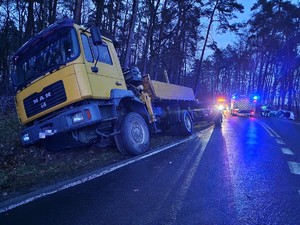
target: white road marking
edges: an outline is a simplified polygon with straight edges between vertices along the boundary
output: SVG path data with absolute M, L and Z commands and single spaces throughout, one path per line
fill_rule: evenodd
M 280 135 L 278 133 L 268 126 L 267 126 L 270 131 L 278 138 L 280 138 Z
M 281 145 L 285 145 L 285 143 L 281 138 L 279 134 L 267 125 L 264 123 L 260 121 L 257 121 L 268 133 L 271 137 L 274 137 L 276 142 Z M 291 173 L 298 175 L 300 175 L 300 163 L 296 162 L 294 162 L 288 161 L 288 165 Z M 294 155 L 293 151 L 291 149 L 282 147 L 281 150 L 284 154 L 289 155 Z M 300 195 L 300 190 L 298 190 L 298 194 Z
M 274 130 L 264 123 L 260 121 L 257 121 L 260 125 L 264 127 L 267 132 L 268 132 L 271 137 L 273 137 L 280 138 L 280 135 Z
M 196 137 L 200 137 L 208 131 L 211 127 L 206 129 L 194 134 L 189 137 L 171 144 L 167 146 L 164 146 L 149 152 L 143 155 L 132 158 L 105 168 L 100 169 L 89 174 L 84 175 L 62 183 L 48 187 L 41 191 L 30 193 L 26 196 L 20 197 L 22 199 L 14 201 L 17 203 L 12 203 L 7 206 L 1 206 L 0 202 L 0 213 L 2 213 L 15 208 L 22 205 L 26 204 L 41 198 L 58 192 L 84 183 L 100 177 L 111 172 L 136 162 L 154 155 L 185 142 L 192 139 Z M 205 147 L 209 139 L 209 138 L 203 144 Z
M 289 155 L 294 155 L 293 151 L 288 148 L 281 148 L 281 150 L 284 154 Z
M 300 175 L 300 163 L 288 161 L 288 163 L 291 173 L 298 175 Z
M 260 121 L 257 121 L 267 132 L 271 137 L 275 137 L 274 136 L 270 130 L 268 129 L 267 125 Z
M 274 136 L 269 130 L 268 128 L 267 130 L 267 128 L 263 126 L 268 133 L 271 137 L 275 137 Z
M 275 139 L 275 140 L 278 144 L 285 145 L 285 142 L 281 139 Z
M 269 130 L 271 131 L 269 132 L 271 132 L 278 138 L 280 138 L 280 135 L 274 130 L 270 127 L 264 123 L 263 123 L 265 127 Z

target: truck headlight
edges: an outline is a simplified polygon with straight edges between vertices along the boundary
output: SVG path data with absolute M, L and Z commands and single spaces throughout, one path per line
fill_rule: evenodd
M 22 135 L 22 138 L 23 142 L 28 142 L 30 140 L 29 135 L 30 134 L 26 133 Z
M 80 112 L 78 113 L 77 113 L 73 115 L 72 116 L 72 122 L 75 123 L 73 124 L 78 123 L 84 120 L 83 114 Z

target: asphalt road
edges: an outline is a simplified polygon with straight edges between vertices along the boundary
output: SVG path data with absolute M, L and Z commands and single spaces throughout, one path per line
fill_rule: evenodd
M 7 225 L 16 224 L 21 225 L 46 225 L 50 224 L 61 225 L 118 224 L 256 224 L 288 224 L 295 225 L 300 224 L 300 125 L 290 121 L 273 119 L 255 118 L 228 117 L 220 128 L 212 127 L 198 134 L 195 138 L 151 156 L 122 167 L 93 180 L 36 200 L 0 214 L 0 225 Z

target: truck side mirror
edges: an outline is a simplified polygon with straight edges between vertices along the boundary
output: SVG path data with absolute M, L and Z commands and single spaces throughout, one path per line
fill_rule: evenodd
M 92 38 L 93 44 L 97 46 L 102 44 L 102 39 L 100 29 L 98 26 L 94 26 L 90 28 Z

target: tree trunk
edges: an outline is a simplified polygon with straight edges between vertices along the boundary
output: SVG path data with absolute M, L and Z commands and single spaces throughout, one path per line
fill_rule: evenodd
M 294 76 L 292 71 L 291 71 L 289 76 L 288 79 L 288 105 L 287 107 L 289 107 L 286 109 L 291 111 L 292 110 L 293 94 L 294 77 Z
M 26 40 L 30 39 L 34 34 L 34 19 L 33 8 L 34 0 L 29 0 L 27 1 L 28 3 L 28 7 L 27 9 L 28 13 L 28 17 L 26 27 L 26 32 L 25 36 Z
M 126 50 L 125 60 L 124 63 L 124 67 L 127 68 L 130 64 L 131 50 L 133 39 L 134 30 L 136 21 L 138 8 L 139 0 L 133 0 L 133 9 L 130 24 L 128 39 Z
M 96 4 L 96 19 L 95 23 L 97 27 L 98 25 L 100 28 L 102 21 L 103 12 L 104 6 L 104 0 L 97 0 L 95 4 Z
M 113 30 L 111 35 L 113 36 L 111 37 L 115 37 L 116 35 L 118 20 L 118 16 L 120 8 L 120 1 L 116 1 L 115 5 L 116 3 L 116 6 L 114 12 L 114 17 Z
M 78 24 L 81 24 L 81 19 L 82 5 L 82 1 L 84 0 L 76 0 L 75 2 L 74 17 L 74 22 Z
M 207 30 L 205 38 L 204 43 L 201 54 L 199 62 L 199 73 L 201 73 L 202 62 L 203 62 L 205 50 L 207 45 L 208 40 L 211 28 L 212 25 L 214 20 L 213 19 L 219 3 L 219 0 L 216 0 L 216 3 L 211 14 Z M 199 80 L 200 74 L 197 74 L 196 78 L 195 87 L 194 85 L 195 94 L 197 97 L 199 86 Z
M 56 21 L 57 7 L 58 0 L 54 0 L 52 1 L 48 1 L 49 7 L 48 5 L 49 9 L 49 16 L 48 20 L 49 24 L 51 24 L 55 22 Z
M 2 35 L 4 36 L 2 40 L 0 41 L 2 42 L 0 50 L 1 50 L 0 57 L 1 57 L 0 64 L 0 73 L 2 73 L 2 78 L 0 87 L 1 89 L 0 93 L 5 94 L 3 95 L 8 95 L 9 85 L 9 65 L 8 61 L 9 55 L 9 40 L 8 38 L 9 30 L 10 12 L 8 7 L 9 1 L 10 0 L 7 0 L 7 6 L 5 22 L 3 32 L 0 33 L 1 37 Z

